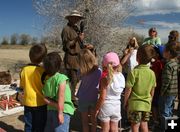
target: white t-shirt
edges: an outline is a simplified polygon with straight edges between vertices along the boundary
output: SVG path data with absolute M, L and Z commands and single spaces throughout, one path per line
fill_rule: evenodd
M 133 70 L 134 68 L 134 67 L 138 65 L 138 62 L 136 60 L 137 53 L 137 49 L 134 49 L 131 54 L 129 60 L 128 64 L 128 68 L 129 70 Z
M 125 79 L 122 73 L 119 72 L 119 73 L 114 74 L 113 76 L 112 83 L 108 85 L 107 89 L 106 100 L 119 100 L 121 97 L 121 92 L 122 94 L 124 87 L 125 89 Z
M 106 122 L 109 121 L 118 122 L 121 118 L 121 101 L 120 103 L 121 93 L 122 93 L 124 88 L 125 88 L 125 79 L 122 73 L 119 72 L 119 73 L 113 75 L 113 79 L 111 84 L 109 84 L 107 88 L 107 92 L 104 104 L 102 106 L 99 112 L 98 118 L 102 121 Z

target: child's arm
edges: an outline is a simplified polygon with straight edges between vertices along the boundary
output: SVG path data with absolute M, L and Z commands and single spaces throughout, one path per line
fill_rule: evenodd
M 57 101 L 54 100 L 48 97 L 44 97 L 44 100 L 47 104 L 55 107 L 58 108 L 58 104 Z
M 59 122 L 60 124 L 64 123 L 64 118 L 63 114 L 64 108 L 64 98 L 66 85 L 66 81 L 62 82 L 59 86 L 58 95 L 58 116 Z
M 78 98 L 78 91 L 81 84 L 82 80 L 79 80 L 76 85 L 75 88 L 75 93 L 74 93 L 77 98 Z
M 95 115 L 96 117 L 98 113 L 100 108 L 101 108 L 104 102 L 106 95 L 108 82 L 106 78 L 103 78 L 100 82 L 100 96 L 97 102 L 96 107 L 96 113 Z
M 127 61 L 129 58 L 131 54 L 132 53 L 128 52 L 125 54 L 124 55 L 121 60 L 121 64 L 124 65 Z
M 154 92 L 155 88 L 153 87 L 150 93 L 153 100 Z
M 132 88 L 126 87 L 125 89 L 124 102 L 124 108 L 127 109 L 128 105 L 128 100 L 132 90 Z

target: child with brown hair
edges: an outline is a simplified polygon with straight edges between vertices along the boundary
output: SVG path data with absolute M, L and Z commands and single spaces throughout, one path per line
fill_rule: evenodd
M 78 54 L 80 69 L 80 79 L 81 81 L 79 89 L 77 94 L 78 100 L 78 111 L 80 111 L 82 119 L 82 122 L 83 132 L 96 132 L 96 119 L 94 119 L 95 113 L 95 107 L 97 102 L 98 96 L 99 86 L 99 82 L 101 75 L 101 70 L 98 66 L 97 64 L 97 60 L 94 54 L 88 49 L 82 49 L 79 55 Z M 89 127 L 89 123 L 91 122 L 92 123 L 91 127 Z M 89 114 L 90 116 L 90 121 L 89 118 Z
M 179 32 L 177 30 L 173 30 L 169 32 L 168 41 L 168 43 L 174 42 L 178 42 L 179 40 Z
M 117 132 L 118 130 L 118 124 L 121 119 L 121 100 L 120 102 L 121 97 L 121 93 L 123 92 L 125 85 L 125 79 L 122 73 L 121 72 L 122 68 L 120 63 L 119 56 L 114 52 L 109 52 L 103 56 L 102 66 L 104 71 L 103 72 L 100 82 L 100 96 L 97 103 L 96 108 L 96 116 L 98 113 L 98 118 L 100 119 L 101 123 L 102 131 L 105 132 L 110 132 L 108 131 Z
M 48 104 L 47 119 L 46 125 L 45 132 L 52 132 L 50 131 L 57 132 L 69 132 L 70 117 L 74 114 L 74 106 L 71 100 L 71 92 L 69 84 L 69 78 L 65 75 L 61 73 L 60 74 L 62 60 L 60 56 L 57 52 L 51 52 L 50 54 L 49 52 L 43 60 L 43 64 L 45 71 L 49 77 L 45 82 L 45 84 L 42 90 L 43 94 L 44 94 L 46 103 Z
M 154 92 L 154 89 L 156 85 L 156 80 L 154 72 L 153 72 L 147 64 L 149 63 L 154 56 L 155 52 L 153 46 L 148 44 L 146 44 L 139 47 L 137 53 L 137 60 L 139 64 L 139 65 L 135 67 L 132 71 L 129 72 L 127 77 L 126 84 L 125 93 L 124 106 L 128 113 L 128 119 L 131 124 L 132 131 L 135 132 L 139 132 L 139 128 L 141 128 L 142 132 L 148 132 L 148 124 L 151 108 L 151 104 Z
M 179 42 L 171 42 L 167 44 L 166 43 L 165 48 L 163 53 L 163 57 L 167 60 L 166 61 L 164 68 L 162 72 L 162 84 L 160 94 L 160 115 L 162 120 L 161 121 L 161 125 L 164 125 L 162 124 L 167 117 L 172 117 L 173 115 L 173 107 L 174 101 L 178 93 L 178 63 L 176 57 L 177 59 L 179 48 Z M 163 129 L 163 126 L 162 127 Z
M 122 68 L 122 72 L 126 80 L 128 72 L 134 69 L 134 67 L 138 65 L 138 63 L 136 59 L 138 47 L 139 47 L 138 42 L 136 38 L 137 37 L 132 37 L 131 39 L 130 37 L 128 44 L 126 48 L 123 52 L 123 56 L 121 60 Z M 127 117 L 127 113 L 123 108 L 122 113 L 122 123 L 121 121 L 122 127 L 128 128 L 130 127 L 130 123 L 128 121 Z M 122 101 L 124 101 L 124 93 L 123 91 L 122 97 Z
M 178 113 L 178 117 L 180 117 L 180 49 L 178 49 L 177 52 L 178 53 L 177 60 L 179 65 L 178 72 L 178 101 L 179 99 L 178 106 L 178 111 L 177 109 Z M 171 31 L 170 32 L 168 38 L 168 43 L 177 42 L 178 42 L 177 45 L 179 45 L 180 48 L 179 37 L 179 32 L 177 30 L 173 30 Z
M 31 63 L 24 67 L 23 68 L 20 74 L 20 88 L 22 88 L 24 92 L 23 105 L 24 103 L 24 110 L 25 132 L 36 132 L 36 131 L 40 132 L 44 132 L 45 122 L 46 124 L 47 111 L 46 107 L 47 107 L 45 102 L 44 99 L 42 92 L 43 85 L 41 79 L 44 69 L 43 67 L 39 65 L 44 57 L 47 53 L 47 50 L 44 44 L 37 44 L 32 46 L 29 52 L 29 57 L 31 61 Z

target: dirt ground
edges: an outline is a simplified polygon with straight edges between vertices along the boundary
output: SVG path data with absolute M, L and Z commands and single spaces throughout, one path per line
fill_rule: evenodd
M 19 75 L 18 67 L 24 64 L 28 63 L 29 59 L 28 56 L 29 49 L 0 49 L 0 71 L 5 71 L 9 70 L 11 74 L 14 79 L 18 79 Z
M 23 132 L 24 130 L 24 125 L 23 112 L 19 112 L 21 113 L 17 113 L 12 115 L 1 117 L 0 118 L 0 132 Z M 70 128 L 70 132 L 81 132 L 81 122 L 79 113 L 76 111 L 74 116 L 71 119 Z
M 19 112 L 21 113 L 17 113 L 12 115 L 1 117 L 0 118 L 0 129 L 1 127 L 0 132 L 1 132 L 1 129 L 3 129 L 8 132 L 23 132 L 24 128 L 23 113 L 24 112 Z
M 29 50 L 30 47 L 28 46 L 24 47 L 26 46 L 0 46 L 0 71 L 5 71 L 9 70 L 12 76 L 12 79 L 19 79 L 19 68 L 20 66 L 25 64 L 29 62 L 28 54 Z M 17 114 L 1 117 L 0 120 L 0 132 L 3 132 L 2 128 L 3 129 L 8 132 L 22 132 L 24 127 L 23 116 L 23 112 L 19 112 L 21 113 L 15 113 Z
M 19 76 L 20 68 L 26 64 L 30 62 L 28 54 L 29 54 L 29 50 L 31 46 L 30 45 L 28 46 L 21 46 L 14 45 L 12 46 L 0 46 L 0 71 L 5 71 L 9 70 L 10 71 L 13 78 L 14 79 L 19 79 Z M 58 49 L 56 48 L 52 48 L 46 47 L 48 48 L 48 52 L 54 51 L 58 51 Z

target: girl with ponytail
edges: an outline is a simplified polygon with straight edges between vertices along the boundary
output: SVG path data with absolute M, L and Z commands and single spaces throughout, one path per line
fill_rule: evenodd
M 118 124 L 121 119 L 121 104 L 120 100 L 121 94 L 122 93 L 125 86 L 125 79 L 122 73 L 121 74 L 122 67 L 121 67 L 119 58 L 117 54 L 113 52 L 109 52 L 103 56 L 103 60 L 102 64 L 103 70 L 102 76 L 100 82 L 100 96 L 97 103 L 96 108 L 96 117 L 97 115 L 101 122 L 102 131 L 104 132 L 113 131 L 118 131 Z

